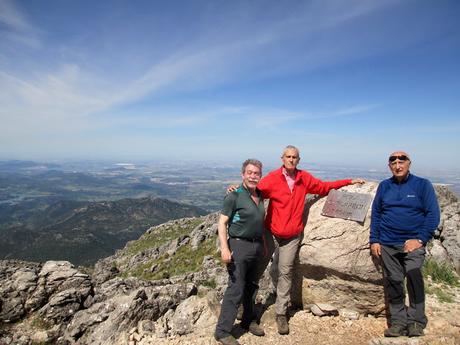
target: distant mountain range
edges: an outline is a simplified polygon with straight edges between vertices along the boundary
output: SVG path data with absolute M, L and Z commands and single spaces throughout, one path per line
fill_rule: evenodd
M 78 265 L 91 265 L 99 259 L 113 254 L 115 250 L 121 248 L 129 241 L 137 238 L 146 231 L 149 227 L 160 224 L 172 219 L 205 215 L 207 211 L 197 207 L 170 201 L 166 199 L 145 197 L 137 199 L 123 199 L 116 201 L 91 202 L 66 200 L 29 209 L 23 209 L 13 205 L 1 205 L 0 212 L 0 259 L 13 258 L 33 261 L 58 260 L 67 260 Z
M 34 261 L 53 259 L 64 259 L 80 265 L 90 265 L 100 258 L 108 256 L 131 240 L 136 239 L 150 227 L 173 219 L 206 214 L 220 209 L 226 186 L 242 180 L 239 175 L 240 165 L 205 162 L 165 162 L 125 163 L 89 161 L 49 163 L 14 160 L 0 162 L 0 259 L 17 258 Z M 353 177 L 361 177 L 372 181 L 379 181 L 390 176 L 386 169 L 382 170 L 318 165 L 304 162 L 306 168 L 316 177 L 326 180 L 332 180 Z M 435 183 L 445 184 L 460 196 L 460 173 L 455 172 L 420 174 Z M 275 167 L 266 166 L 267 172 Z

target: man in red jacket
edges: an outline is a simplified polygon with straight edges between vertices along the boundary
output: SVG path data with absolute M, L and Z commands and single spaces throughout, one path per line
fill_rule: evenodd
M 299 151 L 295 146 L 288 145 L 284 150 L 282 157 L 283 166 L 271 172 L 265 177 L 261 179 L 257 187 L 261 192 L 264 199 L 270 199 L 265 220 L 265 226 L 274 237 L 268 236 L 269 251 L 269 258 L 274 250 L 274 241 L 278 250 L 277 296 L 275 304 L 276 320 L 279 334 L 289 334 L 289 328 L 286 315 L 292 283 L 292 274 L 294 262 L 303 236 L 303 231 L 305 226 L 303 216 L 306 194 L 312 194 L 327 195 L 330 190 L 357 183 L 365 183 L 362 179 L 350 179 L 324 182 L 316 178 L 306 171 L 297 169 L 300 160 Z

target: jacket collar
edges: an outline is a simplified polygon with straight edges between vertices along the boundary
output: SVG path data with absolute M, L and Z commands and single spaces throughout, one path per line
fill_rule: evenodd
M 411 174 L 409 171 L 407 175 L 400 183 L 393 175 L 391 178 L 392 182 L 398 184 L 402 184 L 406 183 L 409 179 L 411 175 Z
M 283 177 L 284 179 L 284 174 L 283 170 L 285 169 L 284 166 L 281 166 L 277 171 L 279 175 Z M 296 168 L 296 172 L 295 181 L 297 181 L 300 177 L 300 171 L 302 171 Z

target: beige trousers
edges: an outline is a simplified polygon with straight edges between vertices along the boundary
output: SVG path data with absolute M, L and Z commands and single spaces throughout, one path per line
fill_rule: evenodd
M 275 305 L 275 311 L 277 315 L 286 315 L 287 309 L 290 299 L 293 275 L 293 270 L 295 259 L 298 253 L 303 236 L 303 232 L 297 236 L 291 238 L 285 239 L 270 235 L 266 235 L 267 245 L 270 258 L 274 252 L 273 260 L 270 271 L 270 275 L 277 294 Z

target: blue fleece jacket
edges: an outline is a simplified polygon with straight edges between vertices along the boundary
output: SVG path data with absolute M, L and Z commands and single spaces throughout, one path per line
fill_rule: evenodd
M 386 245 L 402 245 L 407 239 L 419 239 L 426 243 L 431 239 L 440 221 L 440 211 L 434 189 L 430 182 L 426 179 L 410 174 L 400 183 L 393 177 L 383 181 L 379 185 L 372 206 L 370 237 L 370 243 L 378 243 Z

